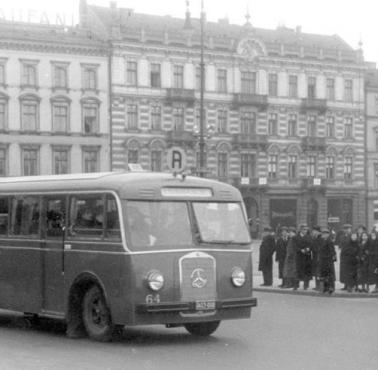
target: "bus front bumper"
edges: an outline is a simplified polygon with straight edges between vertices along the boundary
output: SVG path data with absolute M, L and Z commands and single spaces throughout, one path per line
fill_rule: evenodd
M 153 313 L 186 312 L 193 312 L 198 311 L 197 302 L 193 301 L 194 302 L 181 302 L 177 303 L 171 302 L 158 303 L 144 304 L 137 305 L 137 313 Z M 241 299 L 231 299 L 219 301 L 215 301 L 213 310 L 218 310 L 233 309 L 242 308 L 257 307 L 257 298 L 243 298 Z

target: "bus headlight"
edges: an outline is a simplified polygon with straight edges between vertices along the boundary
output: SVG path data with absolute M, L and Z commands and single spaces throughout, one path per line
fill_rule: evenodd
M 245 278 L 245 272 L 239 267 L 234 267 L 232 271 L 231 278 L 233 285 L 237 287 L 240 287 L 244 285 L 246 279 Z
M 164 278 L 162 274 L 158 271 L 156 270 L 152 270 L 154 271 L 150 271 L 147 275 L 147 283 L 149 288 L 154 291 L 158 291 L 163 287 L 164 283 Z

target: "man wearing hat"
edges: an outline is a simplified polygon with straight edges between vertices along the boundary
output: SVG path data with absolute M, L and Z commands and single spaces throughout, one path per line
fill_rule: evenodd
M 334 263 L 336 260 L 336 254 L 334 244 L 330 236 L 330 232 L 328 228 L 322 228 L 322 243 L 320 247 L 319 254 L 319 267 L 320 289 L 320 293 L 333 293 L 335 285 L 335 274 Z
M 297 274 L 296 261 L 296 252 L 295 247 L 296 229 L 293 227 L 289 227 L 288 230 L 289 238 L 286 249 L 286 253 L 284 265 L 283 270 L 283 276 L 285 284 L 282 288 L 292 288 L 296 290 L 298 286 Z
M 303 286 L 304 290 L 307 290 L 309 286 L 309 282 L 312 278 L 312 254 L 311 250 L 312 242 L 311 236 L 309 234 L 309 230 L 307 225 L 301 225 L 299 232 L 295 240 L 296 255 L 297 267 L 297 276 L 299 281 L 303 281 Z
M 312 244 L 311 248 L 312 254 L 312 273 L 315 278 L 315 286 L 314 290 L 319 290 L 319 250 L 322 243 L 321 230 L 320 226 L 314 226 L 312 229 Z
M 273 255 L 275 251 L 275 238 L 273 229 L 270 227 L 264 227 L 264 234 L 262 242 L 260 246 L 259 263 L 259 271 L 262 271 L 263 275 L 263 282 L 262 286 L 272 286 L 273 282 L 273 270 L 272 272 L 273 264 Z
M 342 233 L 338 239 L 338 243 L 335 243 L 339 246 L 340 252 L 340 265 L 339 278 L 340 282 L 344 284 L 344 288 L 340 288 L 343 290 L 347 290 L 347 283 L 348 279 L 347 275 L 348 265 L 348 258 L 346 258 L 345 252 L 346 248 L 350 242 L 350 238 L 352 231 L 352 225 L 350 224 L 344 224 L 342 229 Z
M 285 281 L 283 275 L 283 269 L 286 255 L 286 251 L 289 238 L 288 235 L 288 228 L 284 226 L 281 229 L 281 234 L 276 243 L 276 254 L 275 259 L 277 263 L 278 261 L 278 268 L 279 278 L 282 279 L 281 285 L 279 285 L 280 288 L 284 287 L 286 282 Z

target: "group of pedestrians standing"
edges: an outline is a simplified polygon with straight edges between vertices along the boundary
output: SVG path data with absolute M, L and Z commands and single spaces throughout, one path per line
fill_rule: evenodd
M 273 286 L 273 255 L 278 265 L 278 274 L 282 282 L 279 287 L 297 290 L 303 281 L 303 289 L 308 290 L 310 280 L 315 279 L 315 290 L 324 293 L 333 293 L 335 289 L 335 283 L 336 277 L 334 264 L 337 260 L 336 247 L 340 247 L 340 281 L 345 285 L 342 289 L 350 292 L 355 291 L 368 292 L 370 284 L 375 284 L 374 292 L 378 292 L 378 239 L 375 231 L 368 235 L 365 228 L 361 226 L 354 232 L 352 226 L 347 223 L 336 237 L 328 228 L 322 228 L 315 226 L 310 230 L 307 225 L 303 225 L 297 230 L 293 227 L 282 227 L 277 235 L 272 228 L 265 228 L 262 242 L 260 247 L 259 270 L 263 272 L 263 286 Z

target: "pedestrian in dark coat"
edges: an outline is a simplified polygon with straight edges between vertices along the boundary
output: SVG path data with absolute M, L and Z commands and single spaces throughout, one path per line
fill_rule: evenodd
M 368 292 L 369 290 L 368 286 L 369 270 L 369 238 L 367 232 L 362 232 L 361 236 L 361 240 L 359 244 L 358 257 L 357 281 L 358 287 L 359 292 Z
M 287 243 L 285 260 L 283 270 L 283 276 L 285 283 L 284 288 L 292 288 L 297 289 L 298 285 L 297 275 L 296 262 L 296 254 L 295 245 L 296 231 L 294 227 L 289 227 L 288 231 L 289 235 L 288 243 Z
M 329 294 L 333 293 L 335 284 L 335 274 L 334 263 L 336 260 L 336 253 L 333 241 L 332 240 L 329 229 L 326 228 L 322 230 L 322 237 L 323 241 L 320 247 L 319 254 L 319 276 L 321 283 L 321 288 L 320 292 Z
M 378 241 L 378 237 L 377 237 L 370 247 L 370 251 L 371 255 L 370 255 L 372 267 L 371 268 L 373 272 L 373 279 L 372 283 L 375 284 L 375 289 L 374 287 L 373 293 L 378 293 Z
M 374 271 L 375 271 L 376 254 L 378 249 L 378 240 L 377 235 L 375 231 L 372 231 L 370 235 L 369 241 L 368 258 L 368 284 L 376 284 L 376 275 Z
M 273 255 L 275 251 L 275 241 L 274 232 L 272 228 L 268 227 L 269 228 L 264 228 L 264 233 L 265 235 L 260 246 L 259 265 L 259 271 L 262 271 L 263 275 L 263 282 L 262 286 L 271 286 L 273 283 L 273 269 L 272 271 L 273 263 Z
M 306 225 L 302 225 L 298 234 L 295 239 L 296 256 L 297 268 L 297 276 L 299 281 L 303 281 L 303 286 L 304 290 L 307 290 L 309 286 L 309 282 L 312 278 L 312 263 L 311 246 L 312 242 L 311 237 L 308 232 L 308 228 Z
M 278 268 L 279 278 L 282 279 L 281 285 L 278 287 L 284 287 L 285 285 L 284 277 L 283 275 L 283 271 L 286 254 L 287 245 L 289 240 L 288 231 L 287 227 L 282 227 L 281 230 L 281 236 L 277 239 L 276 246 L 276 252 L 275 259 L 277 263 L 278 261 Z
M 349 244 L 350 240 L 350 236 L 352 231 L 352 225 L 346 223 L 343 227 L 343 232 L 340 237 L 338 243 L 338 244 L 340 251 L 340 265 L 339 276 L 340 282 L 344 284 L 344 287 L 340 290 L 347 290 L 347 284 L 346 279 L 347 281 L 346 272 L 346 263 L 344 257 L 344 252 L 343 250 L 345 246 Z
M 347 288 L 347 292 L 351 292 L 356 288 L 357 282 L 357 269 L 358 259 L 357 259 L 359 248 L 358 237 L 356 232 L 353 232 L 350 237 L 348 242 L 344 244 L 342 248 L 343 258 L 343 281 Z
M 319 290 L 319 250 L 322 243 L 321 230 L 319 226 L 314 226 L 312 230 L 312 243 L 311 247 L 312 257 L 312 275 L 314 276 L 315 280 L 315 286 L 314 290 Z

